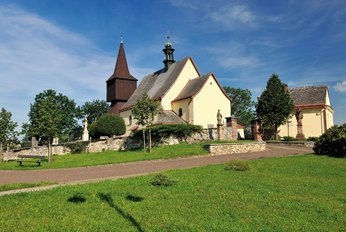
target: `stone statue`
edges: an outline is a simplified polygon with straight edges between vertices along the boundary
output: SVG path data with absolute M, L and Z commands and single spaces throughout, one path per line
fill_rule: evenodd
M 222 113 L 221 115 L 220 110 L 218 110 L 217 117 L 217 123 L 218 125 L 222 125 Z
M 303 115 L 300 109 L 297 109 L 295 113 L 295 116 L 298 124 L 301 124 L 302 123 Z
M 303 117 L 303 113 L 302 113 L 301 109 L 296 109 L 295 114 L 295 115 L 297 122 L 297 133 L 296 138 L 299 140 L 304 140 L 305 138 L 303 131 L 303 125 L 302 121 Z

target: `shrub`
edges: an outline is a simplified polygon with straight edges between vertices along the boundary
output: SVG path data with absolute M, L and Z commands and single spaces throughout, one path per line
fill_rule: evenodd
M 73 154 L 82 153 L 82 152 L 86 152 L 86 148 L 89 142 L 87 141 L 84 141 L 82 142 L 67 143 L 63 145 L 67 147 L 71 150 L 72 155 Z
M 289 136 L 286 136 L 282 137 L 282 140 L 285 141 L 296 141 L 297 139 L 293 137 Z
M 317 141 L 318 137 L 309 137 L 305 140 L 308 141 Z
M 330 128 L 323 134 L 318 138 L 314 145 L 313 150 L 318 154 L 323 155 L 327 155 L 335 157 L 346 157 L 346 123 L 341 126 L 334 126 Z
M 239 160 L 233 160 L 229 162 L 226 165 L 225 170 L 230 171 L 246 171 L 250 169 L 250 167 L 247 161 Z
M 157 138 L 164 138 L 173 135 L 180 139 L 185 139 L 191 136 L 195 133 L 198 133 L 202 131 L 202 127 L 198 125 L 184 124 L 170 124 L 168 125 L 160 125 L 151 127 L 151 133 L 152 137 Z M 134 138 L 141 138 L 142 134 L 142 130 L 137 130 L 133 135 Z
M 96 121 L 89 126 L 89 131 L 91 135 L 93 138 L 97 138 L 100 136 L 108 136 L 110 137 L 114 135 L 121 135 L 125 133 L 126 131 L 126 127 L 124 121 L 121 117 L 115 115 L 109 114 L 103 114 L 103 115 L 99 117 Z
M 167 175 L 163 174 L 159 174 L 155 175 L 153 179 L 150 182 L 151 185 L 156 186 L 161 186 L 165 187 L 174 185 L 176 182 L 176 180 L 170 179 Z

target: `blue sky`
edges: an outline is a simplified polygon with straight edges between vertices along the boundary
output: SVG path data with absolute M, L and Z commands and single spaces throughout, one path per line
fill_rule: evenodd
M 163 67 L 163 55 L 162 50 L 168 30 L 175 50 L 175 59 L 180 60 L 187 56 L 191 56 L 202 74 L 213 72 L 223 85 L 251 89 L 254 99 L 264 90 L 266 82 L 272 73 L 277 73 L 283 81 L 291 87 L 314 85 L 328 85 L 333 107 L 335 111 L 334 118 L 336 124 L 346 123 L 346 0 L 266 1 L 244 1 L 222 0 L 211 1 L 189 0 L 122 0 L 0 0 L 0 106 L 13 113 L 13 120 L 21 124 L 28 120 L 27 115 L 36 95 L 44 90 L 51 88 L 75 100 L 78 105 L 94 99 L 105 99 L 105 82 L 113 71 L 120 40 L 120 33 L 124 35 L 124 44 L 131 74 L 140 80 L 144 75 Z

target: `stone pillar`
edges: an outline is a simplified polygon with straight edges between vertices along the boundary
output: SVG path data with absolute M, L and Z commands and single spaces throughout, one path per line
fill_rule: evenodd
M 37 143 L 36 137 L 32 137 L 31 140 L 31 147 L 34 148 L 38 146 L 38 141 Z
M 86 118 L 85 118 L 83 122 L 83 130 L 82 141 L 89 141 L 89 133 L 87 128 L 88 124 L 88 122 Z
M 296 138 L 299 140 L 305 140 L 305 136 L 303 132 L 303 125 L 302 123 L 303 115 L 300 109 L 296 109 L 295 115 L 297 122 L 297 133 Z
M 260 124 L 259 120 L 252 120 L 251 122 L 251 126 L 253 138 L 256 141 L 263 141 L 262 138 L 260 131 Z
M 231 139 L 233 140 L 237 140 L 238 138 L 237 126 L 238 127 L 237 121 L 237 117 L 233 116 L 231 116 L 230 125 L 230 127 L 232 128 Z

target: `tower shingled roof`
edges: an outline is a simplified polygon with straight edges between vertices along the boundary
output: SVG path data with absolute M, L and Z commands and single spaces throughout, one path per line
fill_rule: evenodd
M 111 76 L 107 81 L 109 81 L 113 79 L 124 79 L 133 80 L 137 81 L 137 79 L 131 75 L 129 71 L 125 53 L 123 43 L 121 41 L 118 53 L 118 55 L 115 67 L 114 72 Z

